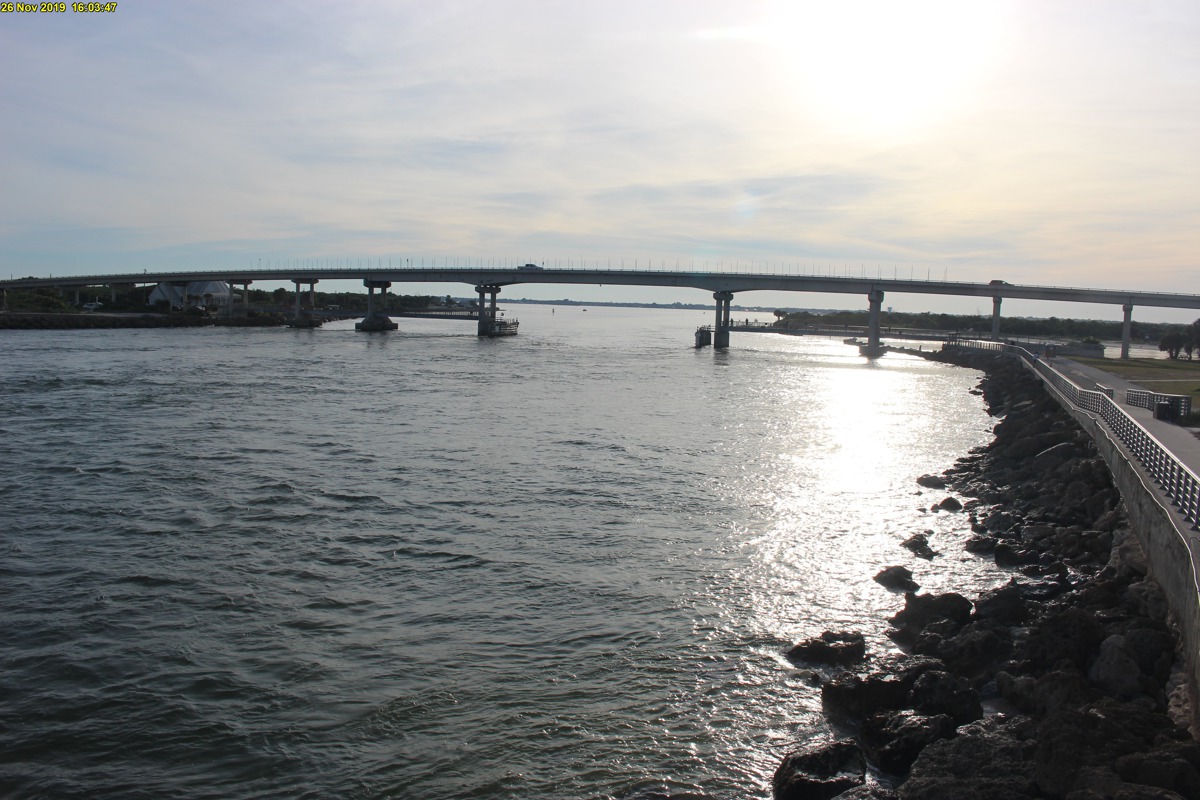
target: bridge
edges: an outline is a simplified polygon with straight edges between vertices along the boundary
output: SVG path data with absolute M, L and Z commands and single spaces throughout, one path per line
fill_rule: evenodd
M 368 291 L 369 312 L 360 327 L 370 330 L 385 317 L 374 309 L 374 290 L 386 291 L 393 283 L 461 283 L 473 285 L 479 296 L 478 330 L 484 336 L 496 318 L 496 297 L 504 286 L 531 284 L 643 286 L 689 288 L 712 292 L 716 307 L 712 343 L 719 348 L 728 347 L 731 327 L 731 303 L 736 292 L 773 291 L 865 295 L 869 306 L 867 355 L 881 351 L 879 317 L 886 292 L 992 298 L 991 337 L 1000 338 L 1001 305 L 1004 299 L 1036 300 L 1117 305 L 1123 309 L 1122 358 L 1129 358 L 1132 313 L 1135 306 L 1188 309 L 1200 309 L 1200 295 L 1119 290 L 1018 285 L 996 280 L 986 283 L 926 280 L 665 270 L 543 269 L 529 265 L 516 268 L 473 267 L 411 268 L 288 268 L 100 275 L 0 280 L 0 293 L 12 289 L 54 288 L 64 290 L 98 286 L 123 287 L 163 283 L 183 284 L 195 281 L 222 281 L 247 288 L 254 280 L 293 283 L 299 300 L 302 286 L 308 286 L 311 294 L 320 280 L 361 280 Z

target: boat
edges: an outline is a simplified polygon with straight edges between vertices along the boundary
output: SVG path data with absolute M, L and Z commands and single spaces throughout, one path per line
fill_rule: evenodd
M 509 319 L 498 317 L 491 321 L 487 334 L 488 337 L 513 336 L 518 334 L 519 321 L 515 319 Z

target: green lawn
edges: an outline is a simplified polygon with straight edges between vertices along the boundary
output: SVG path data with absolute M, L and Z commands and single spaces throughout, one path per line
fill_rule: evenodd
M 1193 361 L 1162 359 L 1131 359 L 1127 360 L 1088 358 L 1079 358 L 1074 360 L 1121 377 L 1138 384 L 1151 391 L 1167 394 L 1190 394 L 1193 398 L 1193 406 L 1200 406 L 1200 360 Z

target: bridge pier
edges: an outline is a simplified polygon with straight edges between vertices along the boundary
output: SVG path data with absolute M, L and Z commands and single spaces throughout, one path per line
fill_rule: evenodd
M 869 358 L 875 358 L 883 354 L 883 349 L 880 343 L 880 317 L 884 292 L 878 289 L 872 289 L 868 294 L 869 307 L 868 340 L 866 347 L 861 349 L 862 353 Z
M 1002 298 L 999 296 L 993 296 L 993 308 L 991 326 L 991 339 L 997 342 L 1000 338 L 1000 321 Z
M 248 312 L 249 300 L 249 286 L 252 282 L 251 280 L 243 279 L 230 278 L 226 281 L 229 288 L 229 292 L 227 297 L 225 313 L 227 317 L 232 318 L 235 314 L 234 286 L 240 283 L 243 287 L 243 301 L 242 305 L 243 315 Z
M 1123 312 L 1122 335 L 1121 353 L 1120 358 L 1127 361 L 1130 357 L 1131 333 L 1131 324 L 1133 305 L 1132 303 L 1127 303 L 1122 306 Z
M 368 291 L 368 308 L 366 317 L 355 325 L 356 330 L 372 332 L 394 330 L 398 329 L 398 324 L 392 321 L 386 312 L 386 292 L 391 285 L 391 281 L 364 279 L 363 282 Z M 378 312 L 375 308 L 375 289 L 381 289 L 383 310 Z
M 478 312 L 477 335 L 482 337 L 489 336 L 492 332 L 497 315 L 496 296 L 502 290 L 499 285 L 492 284 L 476 285 L 475 289 L 478 295 Z
M 295 292 L 293 322 L 289 323 L 290 327 L 319 327 L 322 322 L 310 313 L 315 309 L 315 285 L 320 280 L 313 278 L 304 279 L 292 278 L 295 285 Z M 301 308 L 302 304 L 300 287 L 304 283 L 308 283 L 309 289 L 310 314 L 305 318 L 302 314 Z
M 722 291 L 714 293 L 713 297 L 716 302 L 716 322 L 713 332 L 713 347 L 723 349 L 728 348 L 730 343 L 731 311 L 731 302 L 734 296 L 733 292 Z

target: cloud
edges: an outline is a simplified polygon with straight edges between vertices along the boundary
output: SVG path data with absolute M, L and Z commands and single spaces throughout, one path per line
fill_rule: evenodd
M 942 13 L 937 3 L 916 3 L 912 14 L 934 14 L 931 39 L 921 26 L 876 26 L 848 52 L 870 57 L 861 41 L 877 41 L 892 61 L 845 74 L 846 64 L 802 58 L 804 41 L 856 36 L 853 16 L 818 24 L 820 6 L 762 1 L 735 7 L 727 3 L 352 2 L 334 7 L 306 0 L 279 4 L 129 4 L 102 19 L 79 15 L 10 17 L 0 35 L 0 69 L 23 78 L 0 85 L 0 178 L 0 270 L 47 273 L 147 257 L 187 265 L 197 253 L 208 259 L 369 257 L 406 253 L 494 256 L 558 250 L 562 257 L 719 258 L 947 266 L 960 277 L 1171 290 L 1188 280 L 1200 242 L 1199 65 L 1193 50 L 1200 14 L 1191 4 L 1097 2 L 1082 16 L 1075 5 L 1012 2 L 986 31 L 964 12 Z M 903 126 L 840 109 L 813 88 L 819 84 L 856 92 L 916 90 L 895 62 L 918 46 L 951 60 L 923 59 L 922 68 L 962 72 Z M 986 58 L 961 63 L 965 40 L 986 35 Z

